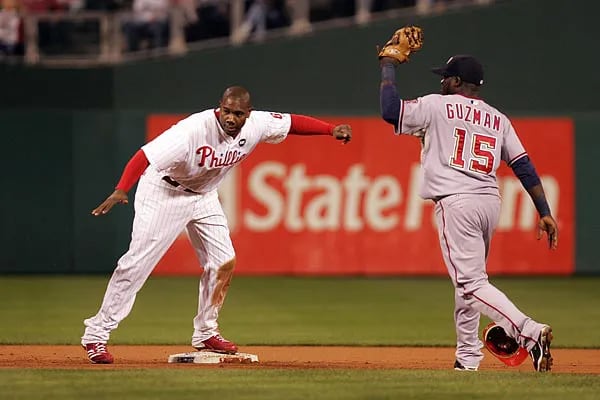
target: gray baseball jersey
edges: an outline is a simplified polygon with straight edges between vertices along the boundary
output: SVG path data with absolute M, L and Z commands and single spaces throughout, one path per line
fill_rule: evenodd
M 423 143 L 421 158 L 423 180 L 420 194 L 424 198 L 429 199 L 457 193 L 465 193 L 498 194 L 498 186 L 496 178 L 496 171 L 502 159 L 509 164 L 526 155 L 525 151 L 509 119 L 495 108 L 481 100 L 458 95 L 444 95 L 432 94 L 412 100 L 402 100 L 397 134 L 409 134 L 421 137 Z
M 457 339 L 456 360 L 464 366 L 477 368 L 483 356 L 478 331 L 480 313 L 485 314 L 499 325 L 522 346 L 530 350 L 535 344 L 544 325 L 533 320 L 523 313 L 499 290 L 487 281 L 486 262 L 493 233 L 497 225 L 500 211 L 500 198 L 496 172 L 502 159 L 509 165 L 527 154 L 508 118 L 496 109 L 482 100 L 458 95 L 444 95 L 432 94 L 412 100 L 402 100 L 396 134 L 409 134 L 419 137 L 422 142 L 421 167 L 422 178 L 420 195 L 425 199 L 432 199 L 436 202 L 435 213 L 441 250 L 449 274 L 455 287 L 455 319 Z

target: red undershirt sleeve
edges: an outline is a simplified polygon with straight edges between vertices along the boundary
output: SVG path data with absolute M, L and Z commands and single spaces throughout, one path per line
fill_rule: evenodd
M 144 152 L 140 148 L 135 154 L 129 161 L 125 167 L 120 180 L 116 186 L 116 189 L 119 189 L 128 192 L 139 179 L 149 164 L 149 162 Z
M 332 135 L 335 125 L 326 122 L 309 116 L 295 114 L 291 114 L 291 125 L 290 129 L 289 134 L 306 135 Z

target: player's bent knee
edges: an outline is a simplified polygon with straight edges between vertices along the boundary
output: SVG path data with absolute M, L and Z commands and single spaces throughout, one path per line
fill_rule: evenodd
M 222 264 L 218 269 L 220 271 L 232 271 L 234 270 L 236 261 L 235 257 L 230 260 Z
M 223 303 L 229 287 L 233 276 L 233 272 L 235 265 L 235 257 L 229 261 L 221 265 L 217 270 L 217 276 L 215 289 L 212 296 L 211 301 L 212 305 L 217 306 L 221 306 Z

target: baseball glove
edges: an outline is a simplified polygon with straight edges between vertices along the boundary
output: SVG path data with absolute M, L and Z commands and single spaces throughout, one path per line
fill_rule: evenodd
M 515 339 L 507 335 L 505 330 L 500 326 L 492 322 L 483 331 L 483 342 L 487 350 L 493 355 L 505 364 L 509 366 L 518 366 L 527 358 L 528 354 L 525 348 L 519 346 Z
M 392 57 L 400 63 L 407 62 L 411 53 L 420 50 L 423 44 L 423 31 L 420 27 L 414 26 L 406 26 L 397 30 L 389 41 L 380 50 L 378 46 L 378 56 L 380 60 L 383 57 Z

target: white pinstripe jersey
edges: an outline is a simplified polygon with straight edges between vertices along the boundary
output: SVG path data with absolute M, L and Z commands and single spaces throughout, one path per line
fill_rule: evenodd
M 408 134 L 420 137 L 422 142 L 421 163 L 422 180 L 420 194 L 425 199 L 459 193 L 478 193 L 499 194 L 496 172 L 502 159 L 509 165 L 527 155 L 509 119 L 495 108 L 481 100 L 460 95 L 446 95 L 432 94 L 412 100 L 401 100 L 399 122 L 396 134 Z
M 260 142 L 273 143 L 280 143 L 286 138 L 291 126 L 291 114 L 262 111 L 252 111 L 237 137 L 233 138 L 225 133 L 218 121 L 216 114 L 219 111 L 210 109 L 190 116 L 182 120 L 142 147 L 143 150 L 151 165 L 162 175 L 168 176 L 182 185 L 198 193 L 207 193 L 216 189 L 228 171 L 243 160 Z

